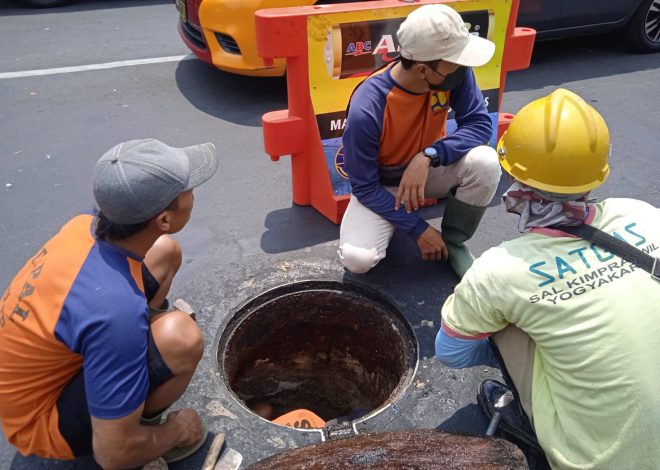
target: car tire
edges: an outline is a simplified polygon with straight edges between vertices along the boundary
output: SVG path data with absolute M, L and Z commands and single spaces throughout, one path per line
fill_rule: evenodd
M 37 8 L 50 8 L 62 6 L 70 3 L 70 0 L 23 0 L 23 3 L 29 6 Z
M 643 0 L 627 27 L 627 31 L 631 47 L 638 52 L 656 52 L 660 51 L 660 0 Z

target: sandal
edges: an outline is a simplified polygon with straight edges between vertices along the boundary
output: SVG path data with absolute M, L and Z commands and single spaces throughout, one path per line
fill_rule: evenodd
M 201 422 L 201 433 L 202 435 L 199 441 L 189 446 L 179 447 L 174 447 L 160 457 L 167 463 L 175 462 L 181 460 L 190 456 L 199 450 L 206 442 L 208 435 L 208 427 L 203 419 Z M 149 418 L 142 417 L 139 422 L 143 425 L 162 425 L 165 421 L 164 411 L 153 417 Z
M 208 428 L 205 422 L 202 419 L 201 424 L 201 438 L 195 443 L 189 446 L 179 447 L 175 447 L 161 456 L 168 464 L 182 460 L 192 455 L 205 445 L 208 435 Z

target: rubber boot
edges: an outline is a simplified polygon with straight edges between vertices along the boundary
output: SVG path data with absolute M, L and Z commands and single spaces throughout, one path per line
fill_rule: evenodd
M 477 206 L 468 204 L 457 199 L 453 194 L 449 194 L 447 198 L 444 215 L 441 223 L 442 236 L 448 249 L 450 265 L 460 280 L 473 263 L 474 258 L 467 247 L 464 243 L 472 237 L 476 230 L 486 210 L 486 206 Z

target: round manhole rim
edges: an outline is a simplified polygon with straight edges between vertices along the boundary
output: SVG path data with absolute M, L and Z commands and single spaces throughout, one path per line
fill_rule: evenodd
M 235 403 L 245 412 L 251 416 L 271 425 L 297 432 L 323 433 L 325 428 L 315 428 L 307 429 L 290 427 L 278 424 L 262 417 L 249 408 L 233 389 L 226 374 L 224 353 L 234 333 L 251 314 L 275 299 L 302 292 L 310 292 L 322 290 L 328 290 L 356 295 L 378 304 L 380 308 L 388 310 L 405 333 L 400 334 L 402 340 L 411 353 L 407 355 L 407 368 L 385 402 L 369 411 L 366 415 L 346 423 L 354 427 L 358 423 L 366 421 L 380 414 L 389 408 L 405 395 L 417 374 L 419 363 L 419 343 L 414 328 L 393 299 L 386 294 L 377 290 L 372 286 L 353 281 L 343 281 L 328 279 L 305 279 L 270 287 L 249 298 L 232 309 L 220 326 L 214 338 L 213 358 L 215 366 L 215 374 L 220 386 L 224 388 Z

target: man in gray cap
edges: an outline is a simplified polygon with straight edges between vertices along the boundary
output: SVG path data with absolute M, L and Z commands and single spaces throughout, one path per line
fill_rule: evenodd
M 188 223 L 193 205 L 193 189 L 213 176 L 219 163 L 212 143 L 177 149 L 153 139 L 123 142 L 105 153 L 95 165 L 93 184 L 99 214 L 75 216 L 29 260 L 0 299 L 0 420 L 7 440 L 23 454 L 66 460 L 91 454 L 103 468 L 137 467 L 161 457 L 170 463 L 192 454 L 203 445 L 208 431 L 196 411 L 189 409 L 162 413 L 184 393 L 203 353 L 203 336 L 190 313 L 168 306 L 167 294 L 182 260 L 180 246 L 168 235 L 178 232 Z
M 371 76 L 357 88 L 351 100 L 346 127 L 343 137 L 345 169 L 352 187 L 352 195 L 341 225 L 339 255 L 345 267 L 356 274 L 366 272 L 384 258 L 395 228 L 416 239 L 423 258 L 428 260 L 448 259 L 460 279 L 474 259 L 463 242 L 471 238 L 496 190 L 501 173 L 495 151 L 486 145 L 493 133 L 492 123 L 471 68 L 486 64 L 493 56 L 495 45 L 487 40 L 470 34 L 459 14 L 447 5 L 423 5 L 409 14 L 397 33 L 400 49 L 400 60 Z M 424 199 L 447 196 L 441 234 L 415 213 Z M 457 129 L 447 136 L 445 126 L 450 108 L 454 110 Z

